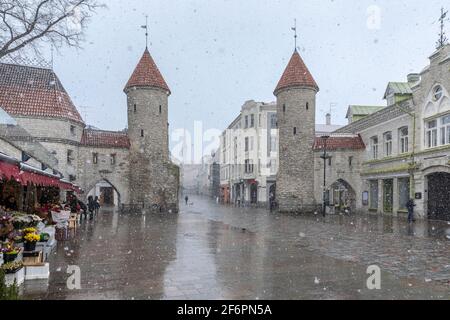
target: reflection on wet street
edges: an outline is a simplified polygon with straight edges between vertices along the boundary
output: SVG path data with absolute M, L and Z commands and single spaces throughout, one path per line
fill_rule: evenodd
M 303 216 L 272 214 L 263 209 L 237 208 L 218 205 L 209 199 L 193 198 L 194 206 L 181 206 L 181 215 L 122 215 L 112 210 L 103 210 L 95 223 L 83 222 L 74 239 L 65 243 L 60 242 L 50 260 L 51 276 L 49 281 L 27 282 L 24 290 L 25 298 L 32 299 L 418 299 L 450 299 L 450 242 L 446 236 L 450 225 L 446 222 L 419 222 L 412 227 L 396 218 L 378 217 Z M 381 290 L 368 290 L 366 284 L 368 278 L 367 269 L 370 265 L 378 265 L 382 271 Z M 69 290 L 66 283 L 69 276 L 67 269 L 71 264 L 81 268 L 81 290 Z

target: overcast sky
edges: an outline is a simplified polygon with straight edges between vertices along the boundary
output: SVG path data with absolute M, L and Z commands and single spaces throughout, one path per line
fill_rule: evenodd
M 235 118 L 246 100 L 274 101 L 273 91 L 294 49 L 292 26 L 297 17 L 300 53 L 321 88 L 318 98 L 317 122 L 322 123 L 332 103 L 336 104 L 332 111 L 334 123 L 346 124 L 345 115 L 349 104 L 384 105 L 382 98 L 388 81 L 404 81 L 408 73 L 421 71 L 428 61 L 428 57 L 434 50 L 439 28 L 437 21 L 444 1 L 434 0 L 387 0 L 383 1 L 339 0 L 320 1 L 314 0 L 282 0 L 278 1 L 250 0 L 199 0 L 195 1 L 153 0 L 106 1 L 108 8 L 95 16 L 90 24 L 83 50 L 64 49 L 55 60 L 55 69 L 75 103 L 81 110 L 88 123 L 103 129 L 123 129 L 126 125 L 126 99 L 123 88 L 145 49 L 144 30 L 139 27 L 145 23 L 145 15 L 149 14 L 150 51 L 172 91 L 169 103 L 171 128 L 192 128 L 195 120 L 203 121 L 204 129 L 215 128 L 222 130 Z

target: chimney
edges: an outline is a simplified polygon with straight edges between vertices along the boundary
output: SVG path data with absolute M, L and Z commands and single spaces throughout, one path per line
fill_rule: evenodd
M 329 126 L 331 125 L 331 114 L 329 113 L 327 113 L 326 118 L 326 125 Z
M 408 75 L 407 78 L 408 83 L 415 83 L 419 81 L 420 81 L 420 74 L 414 73 L 412 73 Z

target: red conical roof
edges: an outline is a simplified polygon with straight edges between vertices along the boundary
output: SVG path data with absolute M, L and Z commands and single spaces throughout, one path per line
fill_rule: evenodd
M 125 87 L 125 91 L 132 87 L 156 87 L 168 91 L 170 95 L 170 90 L 168 86 L 155 63 L 149 52 L 147 47 L 142 57 Z
M 313 77 L 302 59 L 296 49 L 295 51 L 275 90 L 274 94 L 277 95 L 281 90 L 286 89 L 290 87 L 309 87 L 313 88 L 317 91 L 319 91 L 319 88 Z

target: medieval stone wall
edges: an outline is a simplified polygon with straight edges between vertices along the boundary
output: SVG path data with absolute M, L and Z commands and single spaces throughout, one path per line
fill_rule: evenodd
M 94 188 L 96 184 L 102 181 L 106 181 L 108 183 L 116 190 L 120 197 L 119 205 L 122 204 L 130 204 L 129 183 L 130 170 L 129 161 L 129 150 L 120 148 L 106 148 L 80 147 L 78 151 L 78 161 L 77 165 L 78 169 L 77 180 L 77 184 L 84 190 L 86 195 Z M 97 163 L 94 163 L 94 154 L 97 154 Z M 115 161 L 112 163 L 112 155 L 115 155 Z

